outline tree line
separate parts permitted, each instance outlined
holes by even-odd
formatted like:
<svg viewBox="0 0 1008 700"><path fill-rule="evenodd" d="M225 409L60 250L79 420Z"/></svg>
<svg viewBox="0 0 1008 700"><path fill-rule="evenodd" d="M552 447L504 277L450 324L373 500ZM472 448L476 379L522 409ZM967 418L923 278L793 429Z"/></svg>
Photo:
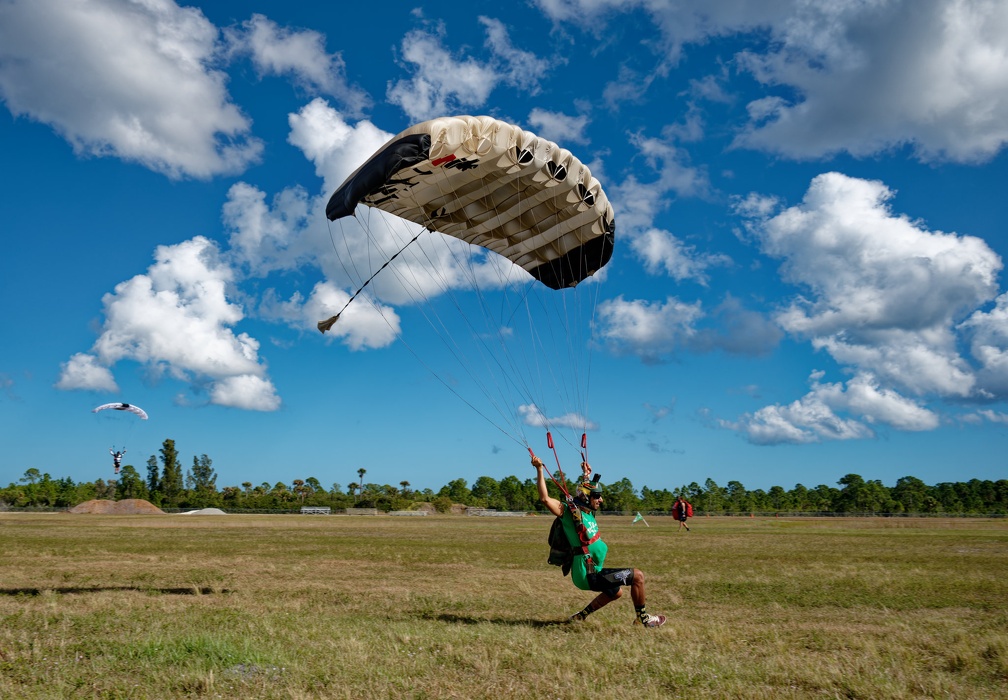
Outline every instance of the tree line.
<svg viewBox="0 0 1008 700"><path fill-rule="evenodd" d="M76 483L68 477L57 479L30 467L19 481L0 489L0 504L21 508L68 508L91 499L144 499L164 509L193 509L217 507L230 512L253 511L297 511L302 506L375 508L381 511L409 510L428 502L439 512L448 512L454 504L508 511L543 511L533 478L479 476L471 486L459 477L435 491L429 488L414 491L405 479L396 486L363 482L367 469L357 468L356 477L344 488L337 482L326 488L313 475L285 482L253 484L249 482L218 488L212 461L207 455L193 456L191 466L184 471L173 439L165 439L158 455L150 455L143 476L131 465L122 466L118 479ZM627 478L602 486L606 512L670 514L673 503L680 495L692 503L696 514L798 513L1008 515L1008 479L941 483L930 486L914 476L901 477L892 487L848 473L833 486L821 485L810 488L798 483L789 491L780 486L751 490L735 479L722 486L708 478L702 486L695 482L672 489L635 488Z"/></svg>

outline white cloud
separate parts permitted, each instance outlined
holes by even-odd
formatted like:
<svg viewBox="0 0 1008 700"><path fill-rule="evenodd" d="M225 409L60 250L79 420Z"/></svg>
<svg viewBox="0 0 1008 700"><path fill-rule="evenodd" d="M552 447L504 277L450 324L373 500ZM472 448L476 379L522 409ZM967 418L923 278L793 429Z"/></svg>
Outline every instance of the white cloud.
<svg viewBox="0 0 1008 700"><path fill-rule="evenodd" d="M287 76L303 88L313 93L327 94L339 99L348 112L357 115L371 103L365 91L347 84L345 64L340 54L328 54L325 49L325 36L317 31L288 29L257 13L238 28L232 28L226 31L232 53L249 54L260 75L272 75Z"/></svg>
<svg viewBox="0 0 1008 700"><path fill-rule="evenodd" d="M419 30L410 31L403 39L401 49L402 60L412 67L413 77L389 83L387 94L388 101L401 107L412 121L418 122L438 116L467 110L484 105L490 94L500 80L500 76L491 65L480 62L473 58L456 59L442 44L444 32L442 28L438 34L432 34Z"/></svg>
<svg viewBox="0 0 1008 700"><path fill-rule="evenodd" d="M540 81L549 67L549 63L529 52L518 49L512 45L505 26L498 20L480 17L487 33L486 45L491 54L484 62L472 57L458 58L444 46L447 32L441 23L433 31L415 30L406 34L401 43L401 58L412 74L411 78L389 82L386 96L389 102L399 105L414 122L484 106L494 88L503 82L529 94L538 93Z"/></svg>
<svg viewBox="0 0 1008 700"><path fill-rule="evenodd" d="M819 157L842 150L862 156L910 143L920 159L979 162L991 159L1008 141L1008 6L1004 2L921 0L905 0L894 3L804 3L784 22L772 26L776 47L765 55L745 54L742 64L767 85L786 85L801 97L794 100L780 100L750 124L738 143L798 158Z"/></svg>
<svg viewBox="0 0 1008 700"><path fill-rule="evenodd" d="M957 352L956 339L948 329L913 331L894 328L863 337L859 342L847 342L844 334L813 339L812 344L816 349L825 349L835 360L843 365L867 369L887 383L894 384L918 395L938 395L948 397L970 397L976 385L976 379L970 366Z"/></svg>
<svg viewBox="0 0 1008 700"><path fill-rule="evenodd" d="M572 116L535 107L529 114L528 121L536 134L552 141L567 144L584 144L589 141L584 132L589 122L589 118L585 115Z"/></svg>
<svg viewBox="0 0 1008 700"><path fill-rule="evenodd" d="M920 222L892 212L889 203L894 194L881 183L829 173L815 177L801 204L773 215L769 199L750 198L737 209L757 217L751 228L766 253L782 259L783 279L801 286L808 296L797 297L777 315L781 326L797 336L806 337L854 375L846 384L819 384L817 374L810 394L786 406L770 405L725 426L740 430L754 443L809 442L869 435L869 425L884 425L903 431L933 430L939 426L939 416L921 401L938 398L985 400L1008 397L1008 304L1002 296L991 311L976 310L994 298L1002 259L979 238L928 230ZM959 352L968 345L980 370ZM904 393L920 396L920 402L906 397Z"/></svg>
<svg viewBox="0 0 1008 700"><path fill-rule="evenodd" d="M499 20L482 16L478 19L485 28L487 36L485 44L493 56L493 62L499 69L505 82L532 96L540 92L540 82L546 75L552 63L548 60L539 58L534 53L519 49L512 44L507 27Z"/></svg>
<svg viewBox="0 0 1008 700"><path fill-rule="evenodd" d="M95 356L84 353L76 353L66 362L61 364L61 371L60 376L55 386L60 389L67 390L89 390L111 392L117 392L119 388L110 370L98 362Z"/></svg>
<svg viewBox="0 0 1008 700"><path fill-rule="evenodd" d="M577 413L568 413L553 418L548 417L534 404L518 405L518 413L523 423L527 426L546 429L562 427L578 430L595 430L599 428L598 424Z"/></svg>
<svg viewBox="0 0 1008 700"><path fill-rule="evenodd" d="M274 411L279 407L280 401L271 382L267 379L260 376L246 374L234 376L225 376L213 382L210 391L211 403L219 405L251 410L268 411Z"/></svg>
<svg viewBox="0 0 1008 700"><path fill-rule="evenodd" d="M801 204L757 223L753 229L767 254L781 259L784 279L802 287L810 296L797 298L779 314L778 321L787 331L810 338L816 346L827 350L841 363L854 365L916 394L934 392L956 396L968 394L973 381L967 363L959 357L953 329L957 320L995 296L997 274L1003 266L999 257L979 238L926 230L921 223L891 212L888 203L894 194L880 182L855 179L834 172L815 177Z"/></svg>
<svg viewBox="0 0 1008 700"><path fill-rule="evenodd" d="M819 384L822 372L814 372L811 377L811 390L803 397L786 405L774 404L744 415L737 422L719 421L720 426L741 432L751 443L765 445L789 443L794 444L816 443L828 440L844 440L869 438L875 435L870 425L883 425L902 430L918 431L931 430L938 426L938 418L934 413L888 389L880 388L874 378L866 374L857 375L845 385L838 383ZM851 414L855 417L846 417L840 414Z"/></svg>
<svg viewBox="0 0 1008 700"><path fill-rule="evenodd" d="M101 334L92 348L92 359L76 356L66 363L61 381L70 389L74 371L92 365L108 368L123 360L132 360L143 365L154 375L166 374L175 379L189 382L195 390L208 384L212 403L256 410L275 410L281 403L258 355L259 342L245 333L236 334L229 328L244 317L242 309L228 301L226 289L234 277L233 271L222 262L215 244L201 236L173 246L158 246L154 262L147 272L117 285L114 292L103 297L105 319Z"/></svg>
<svg viewBox="0 0 1008 700"><path fill-rule="evenodd" d="M817 387L826 403L836 410L842 409L857 416L862 420L870 424L881 424L905 431L917 431L932 430L938 427L939 421L937 415L931 411L889 389L881 387L874 377L866 373L861 373L847 382L846 388L837 383Z"/></svg>
<svg viewBox="0 0 1008 700"><path fill-rule="evenodd" d="M395 135L382 130L369 121L363 120L351 125L342 113L334 109L324 99L316 98L296 113L289 116L290 133L287 140L301 151L315 166L316 172L323 180L322 191L332 193L353 172Z"/></svg>
<svg viewBox="0 0 1008 700"><path fill-rule="evenodd" d="M649 228L639 235L630 240L630 246L644 263L645 269L651 274L666 273L678 282L691 279L704 286L708 283L707 269L711 267L728 265L731 259L722 254L710 254L697 252L696 247L687 245L667 231L653 228Z"/></svg>
<svg viewBox="0 0 1008 700"><path fill-rule="evenodd" d="M265 200L265 193L245 183L237 183L229 189L222 213L225 229L229 231L229 256L245 267L251 276L265 276L274 271L293 269L312 260L318 254L316 238L304 234L310 222L310 207L318 203L310 201L302 188L293 188L282 191L270 205Z"/></svg>
<svg viewBox="0 0 1008 700"><path fill-rule="evenodd" d="M129 2L122 0L90 0L68 4L59 0L17 0L0 4L0 93L11 112L51 126L72 145L77 153L100 156L112 156L138 163L173 178L202 178L239 172L260 157L263 145L250 134L250 121L232 102L225 87L226 76L213 68L219 48L217 29L195 8L183 8L168 0Z"/></svg>
<svg viewBox="0 0 1008 700"><path fill-rule="evenodd" d="M970 344L971 354L978 362L980 366L977 379L980 390L986 398L1008 398L1008 294L1002 294L997 298L995 306L989 311L976 311L960 327Z"/></svg>
<svg viewBox="0 0 1008 700"><path fill-rule="evenodd" d="M993 423L1004 424L1008 424L1008 415L1002 412L998 412L987 409L976 411L978 417ZM970 416L966 416L967 419L971 418ZM971 420L966 420L969 422L974 422Z"/></svg>
<svg viewBox="0 0 1008 700"><path fill-rule="evenodd" d="M644 0L537 0L538 7L556 23L574 23L601 35L608 14L642 11L650 16L660 40L641 32L671 65L679 60L685 45L702 44L712 37L739 35L766 39L766 51L749 50L736 56L735 64L759 79L767 93L749 104L750 121L742 130L737 144L799 158L817 158L844 150L859 157L910 144L920 159L983 162L995 156L1008 140L1008 3L985 0L893 0L886 2L841 1L812 3L801 0L769 0L758 3ZM611 99L634 99L651 84L624 74L606 92Z"/></svg>
<svg viewBox="0 0 1008 700"><path fill-rule="evenodd" d="M620 297L599 303L596 315L599 326L598 334L615 353L633 353L647 362L659 362L689 341L696 331L694 325L701 314L700 303L688 304L669 296L665 303L653 303L643 300L627 301Z"/></svg>
<svg viewBox="0 0 1008 700"><path fill-rule="evenodd" d="M870 438L874 433L866 426L856 421L839 417L824 403L812 393L787 405L774 405L763 407L753 414L744 416L737 422L720 421L721 425L743 433L751 443L762 445L768 445L789 443L796 444L816 443L825 440L844 440Z"/></svg>
<svg viewBox="0 0 1008 700"><path fill-rule="evenodd" d="M315 285L306 301L297 293L286 301L278 300L273 293L267 293L260 311L265 319L282 321L295 328L317 333L317 323L340 312L340 319L325 333L328 339L338 339L352 351L387 347L397 338L401 330L399 317L393 308L378 303L366 295L359 297L347 307L350 294L328 282L320 282Z"/></svg>

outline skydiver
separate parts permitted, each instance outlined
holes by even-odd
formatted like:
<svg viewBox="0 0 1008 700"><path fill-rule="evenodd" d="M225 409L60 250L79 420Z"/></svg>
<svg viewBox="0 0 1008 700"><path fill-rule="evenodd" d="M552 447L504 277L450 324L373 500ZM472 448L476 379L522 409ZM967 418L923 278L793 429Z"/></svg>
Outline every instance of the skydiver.
<svg viewBox="0 0 1008 700"><path fill-rule="evenodd" d="M595 514L603 504L602 488L598 483L587 480L592 471L588 462L582 462L583 479L572 502L562 502L549 495L544 475L544 464L539 457L533 456L532 463L537 472L537 486L540 500L552 514L561 518L565 533L575 552L571 568L571 577L574 585L580 589L598 592L597 596L581 611L571 616L570 622L582 622L587 616L620 597L622 593L621 586L629 586L636 614L635 623L640 622L645 628L658 627L665 623L667 616L647 614L645 607L645 580L643 572L635 568L616 569L603 567L607 552L607 546L599 536ZM583 532L588 544L583 548L579 529Z"/></svg>
<svg viewBox="0 0 1008 700"><path fill-rule="evenodd" d="M110 449L110 453L113 457L115 474L119 474L122 456L127 452L125 448L120 451L115 451L112 449Z"/></svg>

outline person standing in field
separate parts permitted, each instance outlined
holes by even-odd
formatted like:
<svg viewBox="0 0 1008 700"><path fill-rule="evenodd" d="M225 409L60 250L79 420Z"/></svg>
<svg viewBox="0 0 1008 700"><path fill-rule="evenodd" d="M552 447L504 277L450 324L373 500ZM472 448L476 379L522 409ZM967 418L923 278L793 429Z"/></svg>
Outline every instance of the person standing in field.
<svg viewBox="0 0 1008 700"><path fill-rule="evenodd" d="M687 524L687 518L693 515L693 506L680 496L678 496L674 504L672 510L673 515L679 522L679 526L677 532L681 531L685 526L686 532L691 531Z"/></svg>
<svg viewBox="0 0 1008 700"><path fill-rule="evenodd" d="M602 490L598 483L587 481L592 471L588 462L582 462L583 481L577 490L577 495L567 503L549 496L544 474L544 465L540 458L533 456L532 463L537 472L537 487L540 500L552 514L560 518L567 538L574 551L571 572L572 581L579 589L597 592L597 596L581 611L571 616L570 622L583 621L590 614L621 597L623 586L629 586L636 614L635 623L639 622L646 628L659 627L665 623L667 616L648 614L645 605L645 580L643 572L635 568L604 568L608 548L600 537L595 515L603 503Z"/></svg>

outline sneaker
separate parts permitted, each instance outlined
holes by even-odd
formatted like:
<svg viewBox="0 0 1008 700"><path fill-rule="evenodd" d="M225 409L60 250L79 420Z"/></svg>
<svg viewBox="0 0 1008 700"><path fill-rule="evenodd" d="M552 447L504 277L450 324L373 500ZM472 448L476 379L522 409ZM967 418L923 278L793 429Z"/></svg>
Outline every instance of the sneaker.
<svg viewBox="0 0 1008 700"><path fill-rule="evenodd" d="M666 616L662 615L646 614L643 620L639 617L635 618L635 623L642 623L647 628L661 627L666 621Z"/></svg>

